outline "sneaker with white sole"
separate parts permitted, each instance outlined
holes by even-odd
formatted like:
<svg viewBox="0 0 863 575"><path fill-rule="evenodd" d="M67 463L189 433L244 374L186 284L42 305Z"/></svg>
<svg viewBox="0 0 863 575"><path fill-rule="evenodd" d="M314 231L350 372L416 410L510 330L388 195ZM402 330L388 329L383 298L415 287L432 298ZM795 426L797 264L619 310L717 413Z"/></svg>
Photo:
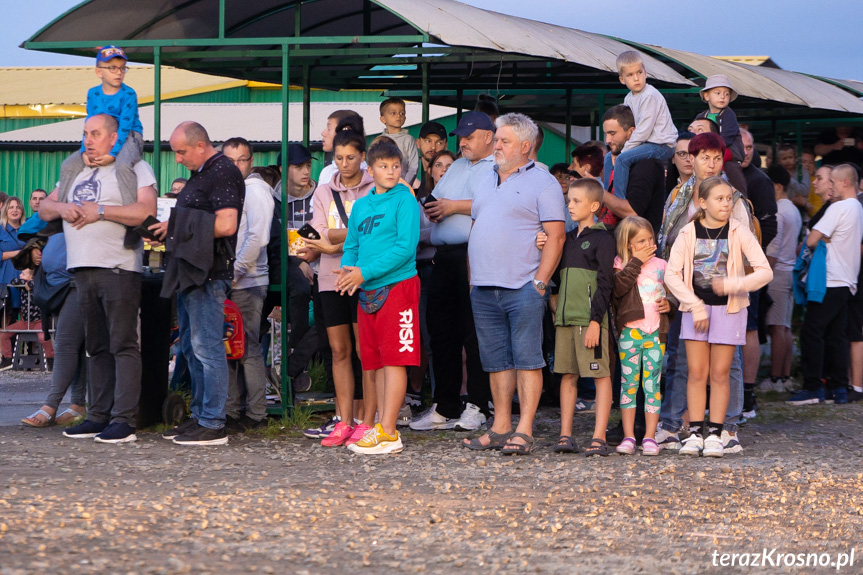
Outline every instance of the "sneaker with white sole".
<svg viewBox="0 0 863 575"><path fill-rule="evenodd" d="M723 457L724 451L723 443L720 437L714 434L710 434L703 442L703 456L708 457Z"/></svg>
<svg viewBox="0 0 863 575"><path fill-rule="evenodd" d="M133 442L137 440L134 427L122 422L112 422L102 432L95 436L95 442L116 444L121 443Z"/></svg>
<svg viewBox="0 0 863 575"><path fill-rule="evenodd" d="M350 445L346 448L354 453L363 454L381 454L398 453L403 450L403 445L400 435L397 430L393 436L386 434L380 424L376 424L359 442Z"/></svg>
<svg viewBox="0 0 863 575"><path fill-rule="evenodd" d="M412 411L410 405L406 404L399 410L398 418L396 423L397 427L404 427L409 426L413 416Z"/></svg>
<svg viewBox="0 0 863 575"><path fill-rule="evenodd" d="M439 430L448 429L453 429L457 420L452 418L447 418L439 414L436 410L437 405L435 402L430 409L416 417L410 422L409 427L414 430L419 431Z"/></svg>
<svg viewBox="0 0 863 575"><path fill-rule="evenodd" d="M797 406L825 403L825 395L824 388L820 387L817 391L813 391L805 389L801 390L796 393L789 399L785 403L790 405Z"/></svg>
<svg viewBox="0 0 863 575"><path fill-rule="evenodd" d="M466 406L459 419L454 424L454 429L457 431L474 431L480 429L480 427L486 423L487 419L485 415L480 411L479 407L471 403L466 403Z"/></svg>
<svg viewBox="0 0 863 575"><path fill-rule="evenodd" d="M655 437L655 440L660 449L667 450L677 451L681 449L681 442L678 433L674 433L658 427Z"/></svg>
<svg viewBox="0 0 863 575"><path fill-rule="evenodd" d="M575 413L596 413L595 401L579 399L575 405Z"/></svg>
<svg viewBox="0 0 863 575"><path fill-rule="evenodd" d="M405 398L405 401L409 406L419 408L422 406L422 396L421 392L416 392L411 390L407 390Z"/></svg>
<svg viewBox="0 0 863 575"><path fill-rule="evenodd" d="M725 453L739 453L743 451L742 445L739 442L737 433L733 434L723 429L720 439Z"/></svg>
<svg viewBox="0 0 863 575"><path fill-rule="evenodd" d="M336 416L319 426L320 427L306 429L303 433L304 436L311 439L322 439L328 436L334 429L337 424L341 421L340 417Z"/></svg>
<svg viewBox="0 0 863 575"><path fill-rule="evenodd" d="M682 442L682 446L678 452L682 455L697 456L701 455L702 451L704 448L704 441L701 436L692 434Z"/></svg>

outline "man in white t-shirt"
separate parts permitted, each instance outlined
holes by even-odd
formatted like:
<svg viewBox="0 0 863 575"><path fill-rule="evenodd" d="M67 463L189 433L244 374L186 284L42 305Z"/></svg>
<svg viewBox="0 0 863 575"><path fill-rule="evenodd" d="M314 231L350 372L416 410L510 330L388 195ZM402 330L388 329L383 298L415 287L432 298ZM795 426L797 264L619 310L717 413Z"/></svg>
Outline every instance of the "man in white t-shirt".
<svg viewBox="0 0 863 575"><path fill-rule="evenodd" d="M858 290L857 282L861 264L861 243L863 239L863 208L856 198L858 179L857 169L848 164L842 164L832 169L833 202L807 238L806 245L813 250L822 239L826 244L826 292L822 302L808 302L801 337L802 363L805 387L787 402L793 405L817 404L824 401L825 393L821 384L823 372L836 403L848 403L847 392L849 357L849 342L847 332L847 306L850 299Z"/></svg>
<svg viewBox="0 0 863 575"><path fill-rule="evenodd" d="M128 227L139 226L147 217L156 215L156 178L149 165L142 161L134 166L138 187L135 197L125 197L118 184L114 165L86 167L74 180L68 189L56 189L41 204L40 217L47 221L62 218L67 247L67 267L74 275L79 303L84 321L87 354L90 358L89 408L85 422L63 431L64 437L91 438L104 443L122 443L136 440L135 424L141 387L141 360L137 327L140 302L143 246L140 240L125 248ZM90 159L107 156L117 139L118 122L112 116L101 114L86 119L84 131L85 155Z"/></svg>

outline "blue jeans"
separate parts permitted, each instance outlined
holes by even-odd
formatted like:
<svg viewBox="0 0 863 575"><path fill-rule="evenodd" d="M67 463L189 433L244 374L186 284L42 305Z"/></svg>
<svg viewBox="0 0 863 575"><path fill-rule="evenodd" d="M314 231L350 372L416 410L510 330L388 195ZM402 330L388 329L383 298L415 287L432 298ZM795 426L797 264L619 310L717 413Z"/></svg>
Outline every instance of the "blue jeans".
<svg viewBox="0 0 863 575"><path fill-rule="evenodd" d="M486 372L499 372L513 369L526 371L540 369L546 365L542 350L543 316L545 308L545 299L537 290L531 281L521 288L513 289L494 287L474 287L471 291L471 301L479 344L481 364Z"/></svg>
<svg viewBox="0 0 863 575"><path fill-rule="evenodd" d="M626 199L630 168L639 161L647 159L654 159L666 162L672 157L674 150L671 146L646 142L619 154L613 164L614 176L614 195L621 199ZM605 182L607 190L608 181L612 168L611 152L605 156Z"/></svg>
<svg viewBox="0 0 863 575"><path fill-rule="evenodd" d="M666 371L665 390L660 410L660 428L676 434L683 426L683 415L687 408L687 388L688 374L686 350L684 343L679 340L680 327L682 314L678 313L670 327L666 353L668 360L668 367ZM724 424L724 429L732 433L737 432L743 405L743 389L742 346L737 346L731 365L729 381L729 401Z"/></svg>
<svg viewBox="0 0 863 575"><path fill-rule="evenodd" d="M193 417L205 428L219 429L225 426L225 407L228 390L228 367L223 339L224 331L224 301L231 282L227 280L210 280L201 286L178 294L177 312L182 350L188 362L192 383L192 400L190 408Z"/></svg>

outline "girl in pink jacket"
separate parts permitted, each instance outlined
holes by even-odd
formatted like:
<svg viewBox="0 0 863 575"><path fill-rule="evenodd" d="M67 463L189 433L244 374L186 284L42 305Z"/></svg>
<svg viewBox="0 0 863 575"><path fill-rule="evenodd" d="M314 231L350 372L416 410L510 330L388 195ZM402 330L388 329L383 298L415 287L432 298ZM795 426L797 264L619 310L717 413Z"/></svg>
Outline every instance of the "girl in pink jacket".
<svg viewBox="0 0 863 575"><path fill-rule="evenodd" d="M736 346L745 344L748 295L770 282L773 274L757 239L747 226L732 218L733 191L730 185L718 175L704 180L698 190L699 209L692 221L681 230L672 248L665 275L666 285L680 303L679 309L683 312L680 339L685 340L688 368L687 400L690 419L690 435L679 452L684 455L723 456L723 447L720 439L729 399L729 370ZM711 384L709 421L705 426L704 417L708 376ZM754 270L747 275L745 263Z"/></svg>

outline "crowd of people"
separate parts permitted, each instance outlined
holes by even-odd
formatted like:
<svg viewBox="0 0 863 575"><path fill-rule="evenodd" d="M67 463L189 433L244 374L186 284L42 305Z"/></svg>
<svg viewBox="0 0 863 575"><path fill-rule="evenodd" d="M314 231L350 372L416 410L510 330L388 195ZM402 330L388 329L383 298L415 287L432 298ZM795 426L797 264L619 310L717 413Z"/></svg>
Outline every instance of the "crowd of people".
<svg viewBox="0 0 863 575"><path fill-rule="evenodd" d="M711 76L701 92L705 108L683 132L676 129L663 96L649 84L640 54L626 51L617 58L620 81L630 90L623 103L606 110L601 121L605 139L577 146L570 162L547 167L536 160L544 134L532 119L520 113L500 114L493 99L481 98L449 134L439 122L424 123L416 140L405 129L405 102L390 97L379 107L384 133L368 144L363 119L351 110L334 110L321 133L323 151L333 157L314 182L310 150L293 142L275 166L255 166L254 145L239 135L215 147L203 126L191 121L176 126L169 143L177 161L191 172L168 193L177 199L169 220L156 223L156 176L143 159L135 92L123 83L127 55L111 45L100 50L95 67L102 84L90 91L82 147L64 163L56 190L31 194L32 219L25 222L22 201L9 197L0 212L0 284L18 285L5 300L2 368L10 367L11 340L21 321L36 323L47 314L56 317L54 343L44 341L46 356L53 357L53 386L44 406L22 421L33 428L76 421L63 435L109 443L134 442L142 364L137 330L142 272L142 236L166 249L162 297L176 299L179 351L187 364L191 385L190 417L162 436L180 445L223 445L231 432L266 426L267 369L261 343L280 294L267 288L280 283L287 292L290 356L281 359L297 390L308 389L310 357L321 357L335 393L336 416L305 436L361 454L397 453L405 447L399 426L421 431L452 429L479 433L460 442L466 448L527 456L534 447L534 420L542 395L559 389L561 420L555 453L579 452L572 421L577 411L594 411L594 429L583 448L585 455L679 453L717 457L743 450L738 427L761 410L755 398L763 335L770 334L771 372L761 389L790 390L795 306L805 308L800 335L803 387L788 400L793 406L863 399L863 295L857 291L863 251L863 208L858 200L862 151L850 130L839 127L822 135L814 151L779 146L776 159L765 172L751 133L739 124L730 104L738 97L726 76ZM223 340L224 300L231 299L242 313L246 341L243 356L228 361ZM423 382L431 382L432 404L422 412ZM287 231L288 269L281 269L281 237ZM58 415L59 404L71 386L72 406ZM621 409L621 425L608 428L613 407Z"/></svg>

